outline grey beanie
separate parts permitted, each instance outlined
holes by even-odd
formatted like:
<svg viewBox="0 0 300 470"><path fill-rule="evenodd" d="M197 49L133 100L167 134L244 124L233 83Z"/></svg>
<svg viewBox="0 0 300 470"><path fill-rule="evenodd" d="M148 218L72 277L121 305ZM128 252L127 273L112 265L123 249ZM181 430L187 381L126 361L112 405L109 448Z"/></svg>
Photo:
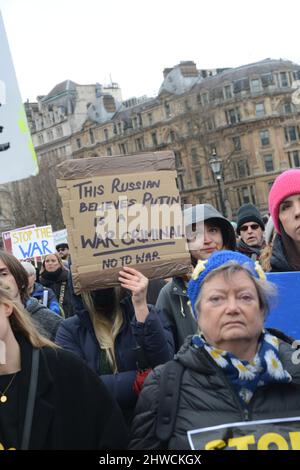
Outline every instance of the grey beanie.
<svg viewBox="0 0 300 470"><path fill-rule="evenodd" d="M199 204L188 208L183 211L185 227L190 226L199 222L206 222L210 221L216 224L217 227L220 227L222 234L223 242L225 247L230 250L236 250L236 240L235 233L234 229L228 219L227 219L210 204Z"/></svg>

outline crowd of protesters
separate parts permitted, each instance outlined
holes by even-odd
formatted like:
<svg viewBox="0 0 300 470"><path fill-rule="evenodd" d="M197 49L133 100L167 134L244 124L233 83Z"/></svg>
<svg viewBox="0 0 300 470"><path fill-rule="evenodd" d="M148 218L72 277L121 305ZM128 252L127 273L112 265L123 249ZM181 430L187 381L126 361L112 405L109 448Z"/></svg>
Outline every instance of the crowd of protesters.
<svg viewBox="0 0 300 470"><path fill-rule="evenodd" d="M263 324L275 291L265 278L264 271L281 272L300 271L300 170L287 170L277 177L269 193L269 221L264 220L257 207L248 203L241 206L237 214L236 226L209 204L199 204L184 211L185 231L190 257L190 273L170 279L150 281L136 269L125 267L119 272L119 286L83 292L81 296L75 296L72 283L72 254L67 243L58 244L55 252L44 257L39 273L29 260L21 262L8 252L0 251L0 340L6 344L7 361L0 364L0 449L125 449L130 444L131 449L190 449L193 433L197 429L202 448L219 449L227 447L225 432L219 437L203 440L202 428L215 428L230 423L272 419L269 433L284 428L283 420L288 417L290 422L300 414L300 368L291 363L292 340L280 332L266 331ZM162 390L170 393L172 407L165 406ZM286 427L288 433L298 430L296 421Z"/></svg>

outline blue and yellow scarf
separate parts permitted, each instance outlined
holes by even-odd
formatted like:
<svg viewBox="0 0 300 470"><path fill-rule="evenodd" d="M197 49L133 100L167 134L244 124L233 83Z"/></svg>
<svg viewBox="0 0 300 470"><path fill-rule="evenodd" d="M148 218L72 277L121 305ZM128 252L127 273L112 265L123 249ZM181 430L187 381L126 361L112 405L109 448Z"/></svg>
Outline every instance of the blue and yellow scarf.
<svg viewBox="0 0 300 470"><path fill-rule="evenodd" d="M279 342L278 338L267 333L263 332L259 344L258 350L254 358L251 362L239 359L229 352L218 349L209 345L206 341L203 335L195 335L192 339L192 345L196 348L204 348L216 363L224 372L237 394L243 406L248 405L253 395L257 388L270 383L289 383L292 379L289 373L284 369L279 357Z"/></svg>

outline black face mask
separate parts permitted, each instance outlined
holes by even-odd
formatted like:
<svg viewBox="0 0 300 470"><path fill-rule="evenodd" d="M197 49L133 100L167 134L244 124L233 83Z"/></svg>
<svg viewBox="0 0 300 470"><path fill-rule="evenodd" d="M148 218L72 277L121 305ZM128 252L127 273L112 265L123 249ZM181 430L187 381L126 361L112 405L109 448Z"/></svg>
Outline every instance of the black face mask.
<svg viewBox="0 0 300 470"><path fill-rule="evenodd" d="M107 311L108 310L112 312L115 310L117 300L116 289L112 287L113 288L99 289L91 292L91 296L96 309L100 308Z"/></svg>

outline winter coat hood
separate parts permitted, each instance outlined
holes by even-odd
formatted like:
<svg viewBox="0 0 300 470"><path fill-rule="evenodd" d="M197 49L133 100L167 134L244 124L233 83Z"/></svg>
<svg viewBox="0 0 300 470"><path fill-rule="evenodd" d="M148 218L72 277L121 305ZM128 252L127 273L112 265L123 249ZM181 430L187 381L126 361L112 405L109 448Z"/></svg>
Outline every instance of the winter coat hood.
<svg viewBox="0 0 300 470"><path fill-rule="evenodd" d="M185 227L195 224L199 222L206 222L210 221L217 225L221 230L223 239L224 247L227 249L235 251L236 247L236 239L234 229L228 219L227 219L210 204L199 204L184 210L184 221Z"/></svg>

